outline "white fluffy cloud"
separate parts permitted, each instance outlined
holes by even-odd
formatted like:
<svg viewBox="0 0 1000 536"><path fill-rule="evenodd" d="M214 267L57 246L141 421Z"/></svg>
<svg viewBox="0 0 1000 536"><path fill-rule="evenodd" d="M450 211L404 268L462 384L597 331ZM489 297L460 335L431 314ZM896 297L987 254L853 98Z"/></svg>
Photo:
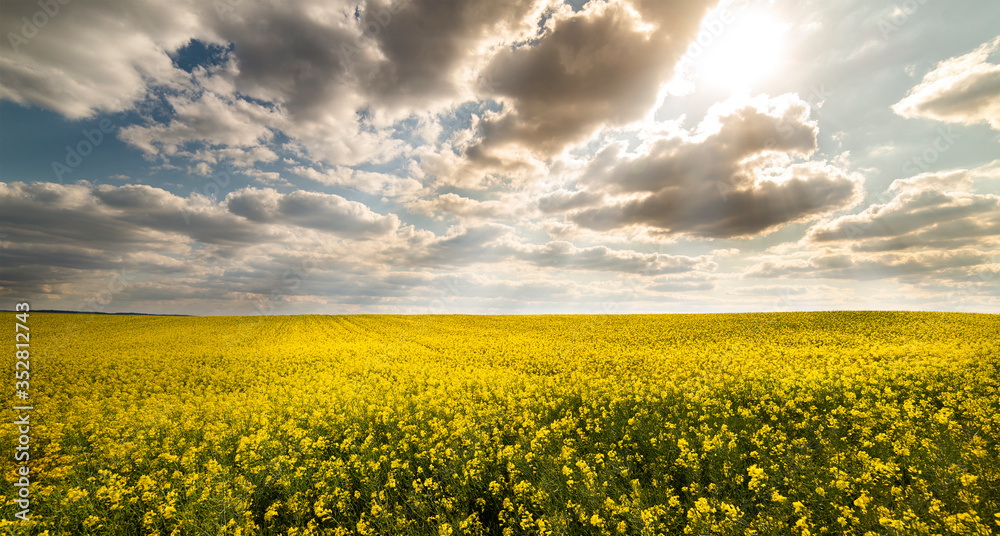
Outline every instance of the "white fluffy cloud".
<svg viewBox="0 0 1000 536"><path fill-rule="evenodd" d="M921 83L911 89L907 96L893 106L895 112L905 117L925 117L947 122L968 124L987 123L994 129L1000 130L1000 65L990 62L988 57L1000 47L1000 36L992 41L984 44L971 53L943 61L933 70L925 75Z"/></svg>
<svg viewBox="0 0 1000 536"><path fill-rule="evenodd" d="M411 178L403 178L383 173L362 171L341 166L322 171L310 167L296 166L289 170L296 174L310 179L325 185L346 187L370 194L381 194L395 198L408 199L420 191L422 187L419 182Z"/></svg>
<svg viewBox="0 0 1000 536"><path fill-rule="evenodd" d="M130 109L136 102L145 98L148 84L184 85L185 73L174 67L168 53L182 46L193 38L206 38L211 32L205 22L211 18L210 4L186 1L170 2L119 2L112 0L94 0L85 2L56 3L59 10L51 17L35 2L3 2L0 6L0 32L9 42L0 47L0 98L51 109L73 119L88 117L97 112L115 112Z"/></svg>
<svg viewBox="0 0 1000 536"><path fill-rule="evenodd" d="M442 220L451 217L457 217L464 220L518 221L534 215L530 205L526 202L523 195L516 194L504 196L499 199L494 199L482 201L461 196L454 193L448 193L432 198L418 199L408 204L407 208L412 212L426 215Z"/></svg>
<svg viewBox="0 0 1000 536"><path fill-rule="evenodd" d="M260 105L237 99L228 101L215 94L207 93L197 100L191 100L175 97L167 99L177 115L168 123L145 127L136 125L123 128L119 133L120 138L149 154L155 154L161 151L172 155L186 144L195 141L213 145L220 145L232 148L245 148L254 147L271 139L273 133L267 126L281 124L277 113Z"/></svg>

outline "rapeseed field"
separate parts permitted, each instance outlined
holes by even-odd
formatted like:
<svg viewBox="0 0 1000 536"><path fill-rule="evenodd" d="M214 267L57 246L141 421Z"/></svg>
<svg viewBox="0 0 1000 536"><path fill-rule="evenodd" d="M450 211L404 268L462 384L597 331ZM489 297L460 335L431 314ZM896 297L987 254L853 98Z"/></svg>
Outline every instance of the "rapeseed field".
<svg viewBox="0 0 1000 536"><path fill-rule="evenodd" d="M5 424L1 534L184 535L508 535L617 534L848 535L995 534L1000 528L1000 319L997 315L889 312L625 316L419 316L151 317L31 313L31 520L16 519L15 425ZM2 382L9 424L17 418L14 379ZM5 365L14 371L12 350Z"/></svg>

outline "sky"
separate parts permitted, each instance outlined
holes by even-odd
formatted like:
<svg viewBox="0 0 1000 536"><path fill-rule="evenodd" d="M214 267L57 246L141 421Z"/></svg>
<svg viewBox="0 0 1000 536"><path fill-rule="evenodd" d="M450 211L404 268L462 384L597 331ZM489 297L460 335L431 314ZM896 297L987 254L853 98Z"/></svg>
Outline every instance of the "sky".
<svg viewBox="0 0 1000 536"><path fill-rule="evenodd" d="M0 2L0 298L8 308L25 299L36 309L215 315L330 313L675 313L876 309L1000 312L1000 3L984 1L652 0L234 0L192 1L41 0Z"/></svg>

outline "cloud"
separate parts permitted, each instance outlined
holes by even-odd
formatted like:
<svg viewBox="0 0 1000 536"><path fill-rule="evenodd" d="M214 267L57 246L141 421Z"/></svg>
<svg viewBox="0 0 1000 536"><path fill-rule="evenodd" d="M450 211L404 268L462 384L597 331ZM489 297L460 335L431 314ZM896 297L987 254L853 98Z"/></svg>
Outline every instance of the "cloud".
<svg viewBox="0 0 1000 536"><path fill-rule="evenodd" d="M688 272L696 270L711 270L715 268L715 264L709 261L707 257L674 256L657 253L641 253L633 251L613 250L604 246L580 248L564 241L555 241L539 246L530 246L517 248L516 257L537 266L546 267L632 273L646 275L653 275Z"/></svg>
<svg viewBox="0 0 1000 536"><path fill-rule="evenodd" d="M710 281L694 282L683 282L685 281L675 282L670 280L651 285L647 289L654 292L666 293L689 292L703 292L712 290L716 288L716 284Z"/></svg>
<svg viewBox="0 0 1000 536"><path fill-rule="evenodd" d="M540 210L545 213L559 213L594 205L602 201L602 195L587 191L579 191L571 192L564 190L560 190L546 195L542 197L538 200L538 205Z"/></svg>
<svg viewBox="0 0 1000 536"><path fill-rule="evenodd" d="M183 201L162 190L146 186L94 187L87 185L59 185L51 183L11 184L0 183L0 215L12 242L34 243L40 245L48 244L113 252L120 254L133 250L140 250L151 245L161 247L174 242L167 233L185 226L182 211L186 206ZM254 239L253 233L239 234L239 226L229 227L217 218L222 215L218 213L202 217L198 230L215 227L216 222L220 229L228 228L227 236L249 241Z"/></svg>
<svg viewBox="0 0 1000 536"><path fill-rule="evenodd" d="M274 135L268 126L281 124L278 113L263 106L238 99L225 99L213 93L205 93L201 98L194 100L172 96L167 99L176 114L169 123L146 126L134 125L120 129L119 138L151 155L162 151L168 154L173 154L186 144L196 141L211 145L220 145L235 149L253 147L270 140ZM261 153L260 158L251 159L245 163L250 164L258 160L275 160L277 155Z"/></svg>
<svg viewBox="0 0 1000 536"><path fill-rule="evenodd" d="M768 88L799 88L799 95L740 97L709 107L717 93L670 94L667 87L684 52L723 36L703 17L718 0L643 0L371 0L211 2L140 0L49 3L60 11L28 38L21 27L41 9L36 0L0 3L0 101L54 110L69 122L36 110L19 110L14 115L78 132L72 121L100 114L111 116L127 149L112 143L79 172L112 179L112 185L19 183L64 143L54 138L14 159L0 188L0 295L32 291L47 305L100 291L125 270L138 275L111 307L154 311L255 313L254 303L277 304L278 312L569 312L754 309L765 298L799 296L812 307L886 297L865 290L900 283L889 299L922 304L905 293L919 285L946 297L964 283L987 290L998 271L998 195L991 180L1000 177L1000 166L923 173L895 181L873 205L847 211L862 199L863 174L889 179L892 156L917 142L897 131L906 122L886 107L885 91L915 85L911 70L935 47L951 47L948 33L915 18L890 39L876 39L884 9L863 3L779 2L763 9L794 24L796 45L785 52L790 69ZM996 126L997 38L970 53L942 62L895 107L899 115ZM222 200L195 194L185 175L254 184L230 184ZM975 129L948 161L982 157L987 139ZM313 267L300 289L283 286L282 274L308 260ZM806 282L816 278L841 280L833 288ZM870 29L859 42L845 29Z"/></svg>
<svg viewBox="0 0 1000 536"><path fill-rule="evenodd" d="M585 187L569 206L582 207L585 200L597 205L568 213L569 220L582 227L602 231L631 227L650 227L666 235L685 235L710 238L744 237L764 233L791 222L808 220L858 202L862 178L823 161L793 162L793 158L809 157L816 148L817 126L808 120L809 107L795 96L784 96L771 99L759 98L746 103L729 102L715 107L698 128L698 136L653 137L636 155L625 154L621 146L609 145L596 155L577 181ZM567 196L559 192L543 203L551 209Z"/></svg>
<svg viewBox="0 0 1000 536"><path fill-rule="evenodd" d="M294 166L289 170L294 173L325 185L351 188L365 193L386 195L390 197L409 198L421 191L422 187L419 181L409 178L403 178L388 174L358 170L342 166L338 166L322 171L310 167Z"/></svg>
<svg viewBox="0 0 1000 536"><path fill-rule="evenodd" d="M467 2L451 0L417 0L401 3L394 0L376 0L365 3L359 13L359 26L380 57L371 67L363 84L365 93L382 107L409 111L471 98L477 89L479 78L474 73L483 56L504 45L532 36L537 30L537 21L542 11L550 2L535 0L519 0L503 2Z"/></svg>
<svg viewBox="0 0 1000 536"><path fill-rule="evenodd" d="M915 176L896 180L890 185L889 191L924 190L929 189L949 192L968 191L973 185L975 174L967 170L951 170L953 171L933 172L923 173Z"/></svg>
<svg viewBox="0 0 1000 536"><path fill-rule="evenodd" d="M936 68L925 75L921 83L911 89L905 97L892 107L898 115L909 118L924 117L952 123L973 124L987 122L994 130L1000 130L1000 65L988 62L989 55L1000 48L1000 36L992 41L984 44L971 53L946 60L938 64Z"/></svg>
<svg viewBox="0 0 1000 536"><path fill-rule="evenodd" d="M533 29L545 1L535 0L512 3L415 1L404 4L368 2L361 8L352 2L242 2L232 7L223 2L131 2L125 7L116 2L96 0L67 4L25 45L0 49L0 98L28 105L39 105L76 120L100 112L128 111L155 91L166 94L175 117L164 125L157 122L127 130L127 140L146 151L172 155L172 148L196 141L246 146L269 139L268 130L279 130L301 143L313 158L342 166L396 156L406 144L392 137L391 123L412 114L447 108L474 95L469 86L481 57L492 48ZM188 73L175 66L171 56L194 40L223 47L219 60ZM3 2L0 23L4 35L20 35L23 16L29 19L40 8L32 2Z"/></svg>
<svg viewBox="0 0 1000 536"><path fill-rule="evenodd" d="M282 194L272 189L247 188L230 194L226 198L226 206L230 212L255 222L290 224L332 233L349 238L370 238L385 235L394 231L399 225L399 219L394 215L385 216L372 212L367 206L355 201L349 201L337 195L303 191L296 191L289 194Z"/></svg>
<svg viewBox="0 0 1000 536"><path fill-rule="evenodd" d="M705 13L714 2L631 2L611 0L607 2L591 2L575 13L568 5L558 9L546 23L545 32L534 45L500 50L484 69L484 76L492 82L488 95L509 105L504 112L486 116L479 125L481 140L466 152L471 159L486 160L506 148L520 148L544 157L555 155L571 144L583 141L603 125L623 125L642 118L652 109L662 84L668 80L674 66L694 36Z"/></svg>
<svg viewBox="0 0 1000 536"><path fill-rule="evenodd" d="M398 153L404 143L390 138L390 132L367 125L357 112L374 104L366 93L363 81L369 77L380 52L363 38L363 22L355 17L355 4L344 1L323 3L297 1L293 2L242 3L225 16L218 17L211 23L220 41L232 44L227 63L213 73L235 92L275 105L282 112L281 130L304 146L312 158L340 165L355 165L365 161L383 159ZM344 51L361 50L357 54Z"/></svg>
<svg viewBox="0 0 1000 536"><path fill-rule="evenodd" d="M94 187L86 184L64 185L49 183L0 183L0 225L6 235L0 241L3 270L0 276L3 285L23 291L54 295L50 299L73 296L107 279L112 273L123 269L140 270L149 278L199 275L207 278L209 261L230 249L276 238L273 233L249 229L234 216L219 210L210 210L197 199L184 200L161 190L146 186ZM185 223L183 210L195 207L200 211ZM191 243L201 239L203 248L193 249Z"/></svg>
<svg viewBox="0 0 1000 536"><path fill-rule="evenodd" d="M727 294L743 296L794 296L805 295L814 292L836 290L832 287L824 285L816 286L788 285L759 285L755 286L732 288Z"/></svg>
<svg viewBox="0 0 1000 536"><path fill-rule="evenodd" d="M37 12L43 12L38 2L0 2L0 32L9 42L0 47L0 99L7 99L23 105L34 105L53 110L71 119L87 118L98 112L116 112L126 110L146 97L147 81L168 85L184 85L185 73L174 67L167 53L180 47L194 37L204 37L210 33L203 20L211 4L185 1L171 2L129 2L124 4L113 0L90 0L86 2L56 3L51 5L59 10L54 15L44 17L45 24L40 27L25 24L23 18L31 20Z"/></svg>
<svg viewBox="0 0 1000 536"><path fill-rule="evenodd" d="M407 204L407 208L412 212L431 216L437 219L443 219L447 216L456 216L464 220L498 220L517 221L522 220L532 215L531 207L526 204L522 195L506 195L498 199L480 201L452 193L446 193L430 199L420 199Z"/></svg>
<svg viewBox="0 0 1000 536"><path fill-rule="evenodd" d="M542 244L526 243L519 238L511 227L494 223L465 227L457 226L444 236L424 235L405 245L405 250L390 250L385 253L398 260L403 257L405 265L432 268L461 267L485 263L519 262L543 269L621 272L651 276L665 274L715 270L716 266L708 256L691 257L612 249L604 246L578 247L565 241L554 241Z"/></svg>
<svg viewBox="0 0 1000 536"><path fill-rule="evenodd" d="M178 3L132 2L125 9L105 0L70 4L16 54L0 51L0 98L47 107L72 118L132 108L154 91L164 96L171 118L128 127L122 133L123 139L146 152L171 158L222 159L219 149L266 147L278 130L300 144L312 160L345 166L388 161L410 148L394 136L396 122L415 114L429 117L482 97L504 103L502 112L485 114L474 123L474 138L457 145L460 164L435 165L427 154L426 169L445 183L477 183L488 175L538 174L543 159L609 125L621 125L645 116L713 1L670 3L618 0L588 3L581 12L546 0L522 0L501 3L423 0L401 3L379 0L356 5L347 1L320 3L301 0L286 2L245 2L219 11L217 3ZM171 56L194 40L219 47L217 59L188 73L174 66ZM18 32L21 16L31 16L36 6L29 3L4 3L4 31ZM272 159L273 152L251 154ZM204 144L200 150L185 145Z"/></svg>
<svg viewBox="0 0 1000 536"><path fill-rule="evenodd" d="M224 15L205 22L219 42L230 45L226 62L200 81L201 85L228 89L230 95L243 95L274 105L281 116L266 123L300 142L313 160L350 167L365 162L380 162L397 156L407 144L393 137L394 123L409 116L443 110L473 97L476 66L488 51L533 30L544 1L532 0L499 3L477 2L446 2L419 0L411 2L328 2L242 3Z"/></svg>
<svg viewBox="0 0 1000 536"><path fill-rule="evenodd" d="M932 281L966 281L996 262L1000 246L1000 195L972 192L973 178L992 176L995 171L995 162L975 169L926 173L895 181L889 188L885 202L872 204L858 214L840 216L814 225L800 242L775 247L744 272L743 278L820 278L866 280L894 279L924 285Z"/></svg>
<svg viewBox="0 0 1000 536"><path fill-rule="evenodd" d="M856 255L834 250L828 250L800 259L767 260L754 265L743 274L743 278L779 278L783 277L845 279L862 281L915 276L924 279L934 279L942 276L942 272L959 268L971 269L989 262L997 252L990 253L970 248L957 250L939 250L908 252L894 252L871 255Z"/></svg>
<svg viewBox="0 0 1000 536"><path fill-rule="evenodd" d="M376 214L363 205L332 195L304 192L281 194L273 190L240 189L221 202L197 195L182 197L146 185L96 186L85 183L62 185L50 183L0 183L0 225L6 234L0 238L0 293L37 292L67 308L80 308L83 301L106 289L108 280L123 270L137 275L141 282L130 284L111 310L120 309L124 303L137 304L133 310L218 312L254 314L253 303L279 289L282 300L312 299L302 290L281 288L281 274L307 260L315 269L314 280L332 280L331 285L342 284L344 293L362 292L380 278L388 265L374 259L402 234L397 216Z"/></svg>
<svg viewBox="0 0 1000 536"><path fill-rule="evenodd" d="M710 257L645 253L602 246L578 247L567 242L529 243L519 238L511 227L495 224L456 228L444 237L408 226L402 228L396 215L378 215L363 205L335 195L300 191L284 194L272 189L243 188L217 202L199 195L181 197L151 186L33 183L0 183L0 224L8 234L0 239L3 263L2 284L5 288L30 289L68 299L99 290L109 277L123 269L141 274L142 283L131 286L130 303L144 303L154 308L180 302L188 306L204 302L232 311L233 299L245 304L271 293L278 275L307 258L316 271L311 277L314 300L396 299L421 290L386 286L389 275L443 270L484 272L478 266L489 265L491 274L509 273L513 283L528 269L537 270L540 279L556 273L630 273L648 276L710 271L716 268ZM291 301L309 297L303 291L284 289ZM166 290L173 286L178 290L172 297ZM551 291L536 289L537 297Z"/></svg>
<svg viewBox="0 0 1000 536"><path fill-rule="evenodd" d="M313 229L335 237L362 239L393 233L399 225L397 216L376 214L362 204L333 195L308 192L296 192L284 195L270 189L242 189L229 194L224 202L216 202L199 195L180 197L161 189L143 185L58 185L51 183L0 183L0 207L4 224L15 242L50 244L122 254L133 251L158 250L170 246L176 251L186 250L192 241L223 247L250 247L254 245L292 241L300 228Z"/></svg>
<svg viewBox="0 0 1000 536"><path fill-rule="evenodd" d="M915 177L897 180L890 187L890 192L897 192L893 198L882 204L873 204L859 214L840 217L812 228L805 239L816 244L837 243L848 245L853 251L870 252L913 250L932 248L941 250L974 247L989 248L1000 244L1000 196L967 192L977 171L957 170L948 172L922 174Z"/></svg>

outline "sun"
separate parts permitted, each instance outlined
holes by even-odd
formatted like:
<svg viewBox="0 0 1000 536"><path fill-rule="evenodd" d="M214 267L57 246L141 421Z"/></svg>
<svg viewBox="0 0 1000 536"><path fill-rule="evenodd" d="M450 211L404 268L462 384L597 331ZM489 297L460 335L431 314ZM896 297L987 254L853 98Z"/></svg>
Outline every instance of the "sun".
<svg viewBox="0 0 1000 536"><path fill-rule="evenodd" d="M782 70L785 57L787 25L776 19L771 13L748 7L737 12L722 8L713 12L705 19L697 38L685 56L688 78L697 87L709 87L734 92L749 92Z"/></svg>

